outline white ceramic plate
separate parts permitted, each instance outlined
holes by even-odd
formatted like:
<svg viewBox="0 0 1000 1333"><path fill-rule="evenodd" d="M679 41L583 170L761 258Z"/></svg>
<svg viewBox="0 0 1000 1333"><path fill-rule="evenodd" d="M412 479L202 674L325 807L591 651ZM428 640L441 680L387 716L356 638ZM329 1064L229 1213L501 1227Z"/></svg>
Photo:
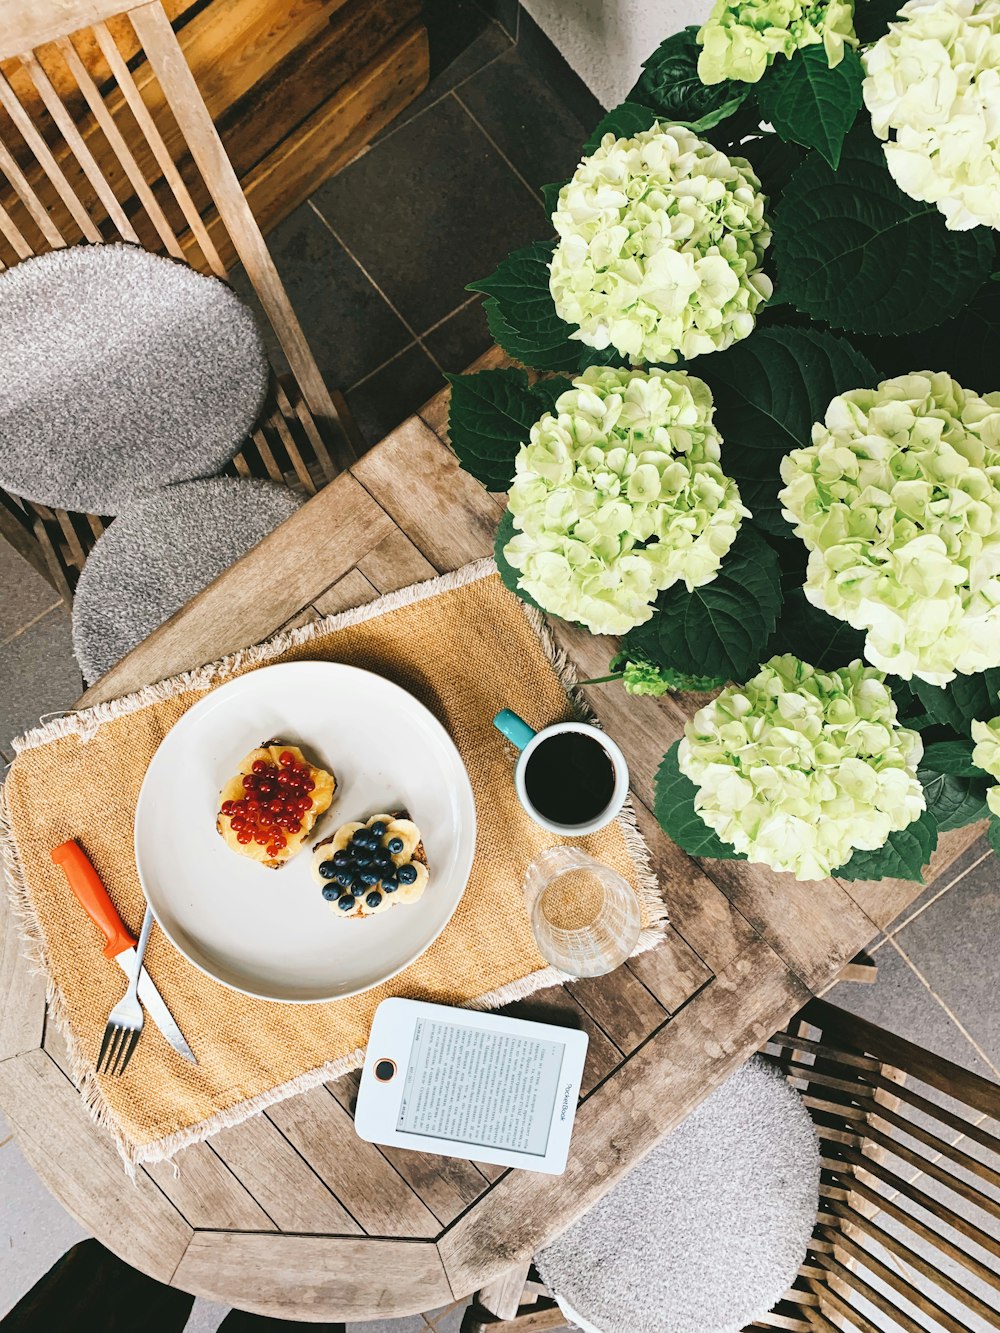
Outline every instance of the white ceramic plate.
<svg viewBox="0 0 1000 1333"><path fill-rule="evenodd" d="M474 854L476 824L472 788L458 751L442 725L407 691L379 676L347 665L299 661L262 668L224 684L192 707L163 739L146 773L136 810L135 847L139 877L157 922L182 954L221 984L270 1001L306 1003L342 998L376 986L405 968L424 952L448 924L466 886ZM251 749L273 737L301 746L309 758L336 774L337 788L332 806L319 820L306 849L280 870L270 870L228 850L215 828L219 792ZM405 808L422 831L431 877L422 899L367 919L347 921L336 915L309 874L310 846L344 822Z"/></svg>

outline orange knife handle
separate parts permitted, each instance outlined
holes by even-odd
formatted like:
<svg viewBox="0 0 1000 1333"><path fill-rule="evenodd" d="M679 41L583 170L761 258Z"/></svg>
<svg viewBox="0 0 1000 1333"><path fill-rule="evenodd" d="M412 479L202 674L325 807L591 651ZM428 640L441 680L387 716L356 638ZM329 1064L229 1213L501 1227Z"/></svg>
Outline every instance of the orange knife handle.
<svg viewBox="0 0 1000 1333"><path fill-rule="evenodd" d="M51 859L63 870L72 891L85 911L108 941L103 953L110 959L136 944L136 940L125 927L102 882L85 852L75 840L68 840L51 851Z"/></svg>

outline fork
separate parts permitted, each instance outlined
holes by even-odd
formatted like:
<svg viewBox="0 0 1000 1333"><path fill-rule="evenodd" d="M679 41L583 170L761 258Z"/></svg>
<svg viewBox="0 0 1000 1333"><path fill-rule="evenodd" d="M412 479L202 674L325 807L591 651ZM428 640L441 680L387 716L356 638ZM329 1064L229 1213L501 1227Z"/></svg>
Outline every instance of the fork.
<svg viewBox="0 0 1000 1333"><path fill-rule="evenodd" d="M97 1062L97 1072L112 1075L123 1074L133 1054L143 1027L144 1015L138 996L138 982L143 963L143 959L153 920L151 910L147 907L137 945L134 970L124 997L112 1010L108 1019Z"/></svg>

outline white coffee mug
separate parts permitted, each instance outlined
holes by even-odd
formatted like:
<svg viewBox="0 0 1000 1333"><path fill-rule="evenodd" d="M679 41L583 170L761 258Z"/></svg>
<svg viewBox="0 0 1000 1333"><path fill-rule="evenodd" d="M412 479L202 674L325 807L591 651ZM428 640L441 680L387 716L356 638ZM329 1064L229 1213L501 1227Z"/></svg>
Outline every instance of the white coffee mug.
<svg viewBox="0 0 1000 1333"><path fill-rule="evenodd" d="M557 723L536 732L520 716L505 708L493 718L496 728L520 750L514 774L515 789L525 811L538 824L553 833L568 837L582 836L595 832L609 824L619 814L628 793L629 777L626 759L619 746L601 730L586 723L572 721ZM599 814L584 823L558 823L545 816L532 802L526 790L525 775L528 762L537 749L547 740L557 735L576 732L591 737L598 742L612 765L614 776L613 789L607 804Z"/></svg>

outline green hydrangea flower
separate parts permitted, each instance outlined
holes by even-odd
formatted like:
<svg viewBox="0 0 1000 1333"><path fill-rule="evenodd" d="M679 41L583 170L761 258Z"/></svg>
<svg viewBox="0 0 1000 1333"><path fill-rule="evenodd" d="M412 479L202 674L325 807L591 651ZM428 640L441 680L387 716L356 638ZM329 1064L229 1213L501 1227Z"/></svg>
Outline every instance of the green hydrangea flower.
<svg viewBox="0 0 1000 1333"><path fill-rule="evenodd" d="M912 198L934 204L945 216L947 228L961 231L979 225L1000 228L1000 0L909 0L887 32L862 58L866 73L862 91L875 133L886 142L883 149L889 170L899 187Z"/></svg>
<svg viewBox="0 0 1000 1333"><path fill-rule="evenodd" d="M655 124L651 129L617 141L609 132L562 189L552 220L560 239L550 264L550 289L558 316L577 327L571 336L599 350L612 346L632 363L671 363L725 348L751 334L758 306L772 294L772 283L760 267L771 236L759 180L746 160L726 155L685 128Z"/></svg>
<svg viewBox="0 0 1000 1333"><path fill-rule="evenodd" d="M859 662L823 673L791 655L772 657L745 686L731 685L687 723L678 754L680 770L698 786L694 807L707 825L748 859L807 880L823 879L848 862L855 849L875 850L884 845L891 832L905 828L925 810L925 796L915 770L924 750L918 733L898 725L896 705L881 673Z"/></svg>
<svg viewBox="0 0 1000 1333"><path fill-rule="evenodd" d="M833 399L822 422L813 426L812 444L787 455L781 463L783 513L810 550L804 593L813 604L866 633L865 656L877 666L907 679L915 676L937 685L1000 665L1000 393L981 396L962 388L946 373L920 372L884 381L877 388L852 390Z"/></svg>
<svg viewBox="0 0 1000 1333"><path fill-rule="evenodd" d="M987 722L975 721L971 722L971 734L976 743L973 750L972 761L1000 783L1000 715ZM1000 818L1000 785L992 785L987 792L987 803L993 814Z"/></svg>
<svg viewBox="0 0 1000 1333"><path fill-rule="evenodd" d="M517 533L503 550L508 563L520 572L518 582L544 609L600 633L620 634L650 618L656 593L682 579L690 589L712 580L748 512L742 505L737 486L719 467L721 441L712 421L714 406L707 384L689 374L653 368L650 373L593 367L584 372L531 429L530 440L517 454L515 479L509 493L509 508Z"/></svg>
<svg viewBox="0 0 1000 1333"><path fill-rule="evenodd" d="M715 0L711 15L696 37L703 48L698 63L698 76L704 84L715 84L730 78L756 84L778 54L790 58L797 49L820 43L824 45L829 67L833 68L842 61L845 45L858 45L853 26L854 0Z"/></svg>
<svg viewBox="0 0 1000 1333"><path fill-rule="evenodd" d="M630 660L627 653L619 653L610 663L613 674L608 680L620 679L627 693L634 696L648 696L659 697L668 692L680 691L693 692L708 692L724 684L723 679L690 675L646 661Z"/></svg>

